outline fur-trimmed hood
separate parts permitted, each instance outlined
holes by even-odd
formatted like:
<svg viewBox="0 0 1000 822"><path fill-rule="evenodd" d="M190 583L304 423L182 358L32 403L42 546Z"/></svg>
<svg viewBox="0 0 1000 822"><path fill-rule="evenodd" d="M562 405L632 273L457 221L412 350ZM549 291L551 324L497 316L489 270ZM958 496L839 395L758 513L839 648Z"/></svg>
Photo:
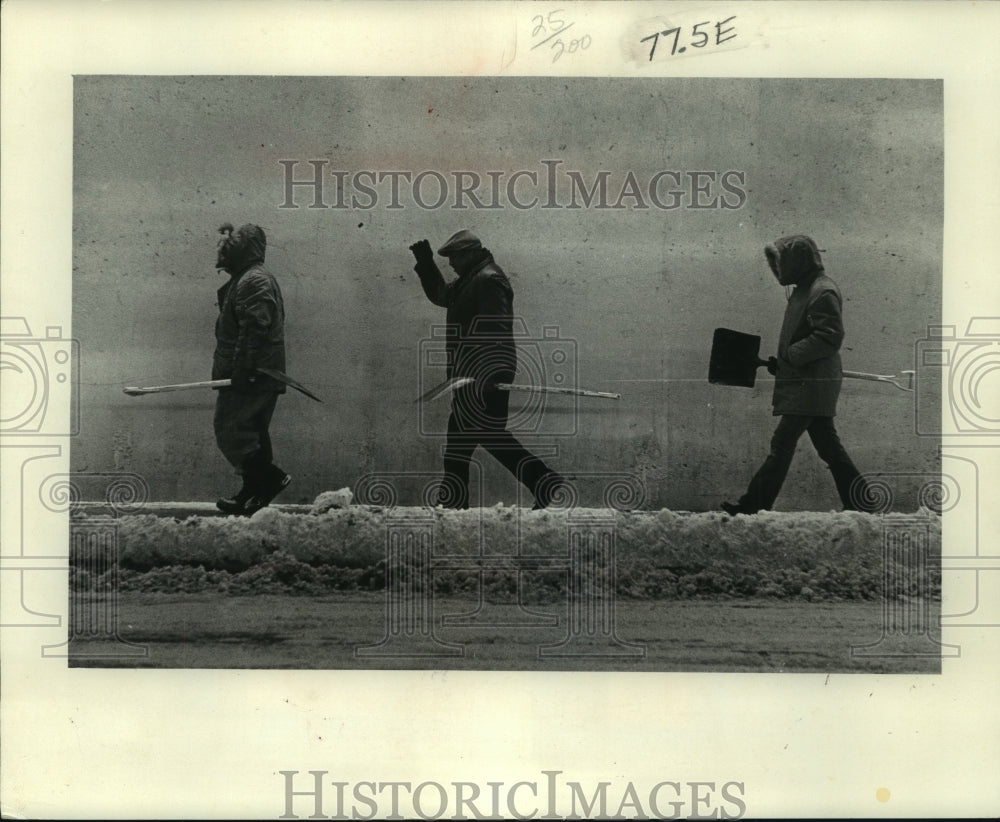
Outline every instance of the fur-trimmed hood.
<svg viewBox="0 0 1000 822"><path fill-rule="evenodd" d="M239 275L255 264L261 264L265 261L266 243L266 235L260 227L253 224L245 224L234 233L225 234L219 243L218 250L216 268L223 269L232 275Z"/></svg>
<svg viewBox="0 0 1000 822"><path fill-rule="evenodd" d="M795 285L807 283L814 279L817 274L824 271L824 265L817 245L810 237L803 235L792 235L778 239L765 247L765 256L772 271L781 285Z"/></svg>

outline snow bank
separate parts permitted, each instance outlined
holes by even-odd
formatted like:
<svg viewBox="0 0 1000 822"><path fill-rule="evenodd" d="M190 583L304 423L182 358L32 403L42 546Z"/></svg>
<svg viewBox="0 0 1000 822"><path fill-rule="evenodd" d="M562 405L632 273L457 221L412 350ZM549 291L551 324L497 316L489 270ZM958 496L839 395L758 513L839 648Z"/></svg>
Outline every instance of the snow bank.
<svg viewBox="0 0 1000 822"><path fill-rule="evenodd" d="M207 569L242 570L259 563L270 554L282 549L304 563L363 567L377 562L384 554L384 517L377 512L356 508L332 508L320 515L287 514L273 508L265 508L249 518L227 517L189 517L183 520L147 515L125 516L118 521L119 563L124 567L144 570L165 565L202 565Z"/></svg>
<svg viewBox="0 0 1000 822"><path fill-rule="evenodd" d="M315 514L321 514L333 509L346 508L350 506L353 498L353 494L351 490L345 487L337 491L330 491L322 492L316 499L310 509L310 513Z"/></svg>
<svg viewBox="0 0 1000 822"><path fill-rule="evenodd" d="M913 562L891 546L922 544L932 559L940 555L941 519L933 513L871 515L852 512L761 513L757 515L731 517L721 512L621 511L610 509L532 510L506 506L458 511L352 505L349 489L321 494L308 515L266 508L250 518L192 516L182 519L143 514L120 517L116 523L119 564L124 571L142 573L171 568L200 569L202 584L228 590L225 575L251 573L256 591L278 567L283 578L310 592L317 585L340 589L362 579L365 589L382 585L388 541L423 539L431 547L436 585L449 585L479 566L512 572L525 560L561 585L571 542L596 538L613 545L617 588L624 594L637 596L756 595L861 598L877 596L888 563ZM75 520L75 528L85 528L87 517Z"/></svg>

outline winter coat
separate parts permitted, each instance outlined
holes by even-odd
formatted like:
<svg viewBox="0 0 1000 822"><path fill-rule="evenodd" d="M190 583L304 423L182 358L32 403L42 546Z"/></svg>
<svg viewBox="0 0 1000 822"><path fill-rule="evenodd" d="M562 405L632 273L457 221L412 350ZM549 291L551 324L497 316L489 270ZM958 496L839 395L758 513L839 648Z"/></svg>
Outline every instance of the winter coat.
<svg viewBox="0 0 1000 822"><path fill-rule="evenodd" d="M217 291L219 311L215 331L217 341L213 359L212 379L230 379L235 372L252 373L255 368L262 367L285 371L284 312L282 295L276 279L264 266L264 234L256 226L243 226L237 234L238 240L236 247L230 247L226 267L232 278ZM257 374L252 384L254 392L284 393L285 385L279 381Z"/></svg>
<svg viewBox="0 0 1000 822"><path fill-rule="evenodd" d="M472 377L482 384L509 382L514 378L517 357L512 325L513 305L513 290L506 275L484 248L482 258L452 282L446 284L440 271L432 259L415 266L425 293L432 303L447 308L446 323L447 377Z"/></svg>
<svg viewBox="0 0 1000 822"><path fill-rule="evenodd" d="M772 402L774 415L786 414L827 417L834 417L842 380L841 362L839 352L844 336L842 317L842 298L837 284L826 275L815 244L808 237L783 238L767 248L767 259L782 283L796 285L787 303L778 343L777 364Z"/></svg>

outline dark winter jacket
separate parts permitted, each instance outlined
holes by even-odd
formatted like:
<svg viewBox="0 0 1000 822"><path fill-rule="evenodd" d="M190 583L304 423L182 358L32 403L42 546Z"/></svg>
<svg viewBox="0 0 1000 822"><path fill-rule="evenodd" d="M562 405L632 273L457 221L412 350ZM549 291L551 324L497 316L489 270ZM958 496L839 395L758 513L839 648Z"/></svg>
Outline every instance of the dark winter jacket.
<svg viewBox="0 0 1000 822"><path fill-rule="evenodd" d="M263 231L255 226L242 226L224 250L220 247L220 265L231 274L231 279L217 291L219 311L215 332L217 342L213 360L212 379L230 379L235 373L253 374L256 367L267 367L285 372L284 311L282 295L276 279L264 266L265 238ZM284 383L255 373L253 391L284 393Z"/></svg>
<svg viewBox="0 0 1000 822"><path fill-rule="evenodd" d="M479 258L455 280L447 284L433 259L415 265L427 298L435 304L446 308L447 338L447 378L471 376L483 385L514 380L517 356L512 326L513 304L513 290L505 274L485 248Z"/></svg>
<svg viewBox="0 0 1000 822"><path fill-rule="evenodd" d="M826 275L819 252L814 242L807 237L795 236L780 239L766 249L768 262L781 283L795 286L787 304L778 343L776 376L773 394L773 413L829 417L835 416L842 378L839 350L844 337L842 318L842 299L837 284Z"/></svg>

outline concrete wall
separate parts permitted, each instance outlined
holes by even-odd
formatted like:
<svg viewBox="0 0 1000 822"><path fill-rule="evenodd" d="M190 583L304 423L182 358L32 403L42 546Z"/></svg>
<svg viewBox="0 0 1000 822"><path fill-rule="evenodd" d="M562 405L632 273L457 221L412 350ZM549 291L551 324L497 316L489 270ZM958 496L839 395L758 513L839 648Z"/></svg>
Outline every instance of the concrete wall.
<svg viewBox="0 0 1000 822"><path fill-rule="evenodd" d="M755 390L708 385L706 375L712 330L721 325L761 335L765 357L775 346L785 296L766 267L761 248L779 235L802 232L814 236L845 296L844 368L885 374L912 367L914 345L940 317L943 200L942 85L936 81L479 78L77 77L74 106L74 335L82 344L81 433L72 443L73 471L126 470L145 476L153 499L210 499L235 487L231 470L213 445L211 392L125 397L121 387L209 378L216 293L224 278L213 269L218 224L257 222L269 235L268 264L281 281L286 303L289 372L325 398L321 406L292 391L280 401L272 429L278 461L296 478L282 501L310 501L322 490L352 485L366 471L438 471L443 440L418 430L419 344L445 316L423 297L407 245L426 236L435 247L460 227L476 230L512 279L516 309L536 338L547 325L575 344L579 386L622 393L619 402L551 399L533 446L554 448L560 470L633 472L646 479L647 507L704 510L737 496L764 455L771 431L770 382L763 370ZM913 396L880 384L846 381L837 425L861 470L906 473L904 497L936 466L936 440L915 436ZM546 208L545 160L558 160L556 201L569 203L567 170L578 170L589 183L607 169L611 206L631 170L643 187L660 170L745 172L745 201L740 208L692 208L690 192L677 209L637 208L633 197L620 208ZM311 191L296 189L297 208L286 208L282 160L298 160L296 178L311 176L310 160L327 160L325 204L337 205L330 171L439 171L452 183L449 201L437 209L420 208L404 180L396 209L383 181L375 208L314 208ZM536 190L522 177L514 196L542 201L520 210L501 196L501 208L453 208L455 171L497 172L534 171L541 177ZM822 510L839 507L832 481L804 440L778 507ZM516 486L499 466L483 454L485 503L516 500ZM425 429L442 433L449 408L443 400L425 410ZM695 203L740 201L716 185ZM428 178L422 196L434 200L438 187ZM442 370L424 370L429 383L443 378Z"/></svg>

